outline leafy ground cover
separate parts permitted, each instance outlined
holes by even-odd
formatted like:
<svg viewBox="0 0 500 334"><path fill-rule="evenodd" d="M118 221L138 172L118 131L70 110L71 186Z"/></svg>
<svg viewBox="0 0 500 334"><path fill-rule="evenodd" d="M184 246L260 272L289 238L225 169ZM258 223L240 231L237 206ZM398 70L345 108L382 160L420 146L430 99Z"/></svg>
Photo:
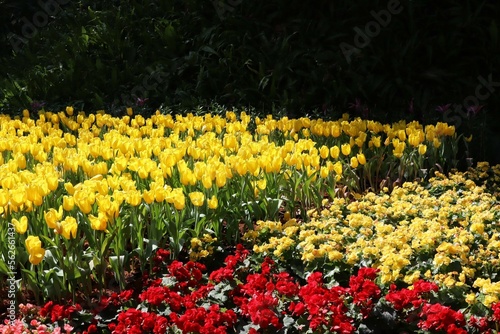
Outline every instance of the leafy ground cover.
<svg viewBox="0 0 500 334"><path fill-rule="evenodd" d="M102 112L88 115L69 107L60 113L43 112L34 120L27 112L16 120L4 115L1 124L0 206L2 210L0 274L15 281L20 293L16 321L0 327L0 331L152 333L179 332L308 332L369 333L384 332L388 325L400 332L496 333L500 317L498 271L498 228L499 206L496 196L500 168L483 163L465 173L447 173L456 163L456 148L461 137L445 123L423 126L416 122L391 124L348 118L328 122L319 119L257 118L229 111L226 115L174 116L158 113L147 119L128 110L130 116L115 118ZM16 245L16 267L9 268L9 240Z"/></svg>

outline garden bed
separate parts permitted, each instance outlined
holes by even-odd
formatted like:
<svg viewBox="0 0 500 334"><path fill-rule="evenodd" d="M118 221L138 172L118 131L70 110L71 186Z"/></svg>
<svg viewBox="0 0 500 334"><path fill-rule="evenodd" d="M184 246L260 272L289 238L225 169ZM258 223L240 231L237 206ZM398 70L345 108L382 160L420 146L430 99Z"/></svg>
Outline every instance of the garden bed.
<svg viewBox="0 0 500 334"><path fill-rule="evenodd" d="M3 217L1 245L15 244L15 262L9 262L9 247L2 247L1 275L14 278L17 298L10 298L9 282L2 287L7 299L17 302L13 327L50 332L82 332L147 333L184 332L383 333L389 326L399 332L494 333L499 324L498 241L499 204L496 197L499 169L483 163L466 173L449 172L456 164L457 145L463 138L445 123L423 126L415 122L388 125L345 117L336 121L260 118L228 111L225 115L179 116L156 114L146 120L141 115L115 118L103 113L86 115L69 107L63 113L42 112L35 121L27 111L21 119L1 119L0 207Z"/></svg>

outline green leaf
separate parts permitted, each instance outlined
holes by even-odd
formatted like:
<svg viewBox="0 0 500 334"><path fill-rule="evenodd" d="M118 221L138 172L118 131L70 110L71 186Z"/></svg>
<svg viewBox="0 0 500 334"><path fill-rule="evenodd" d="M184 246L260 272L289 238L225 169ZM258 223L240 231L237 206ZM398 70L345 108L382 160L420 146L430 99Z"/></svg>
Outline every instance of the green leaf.
<svg viewBox="0 0 500 334"><path fill-rule="evenodd" d="M44 260L49 267L56 267L58 263L57 257L54 255L53 251L54 249L57 253L57 249L55 248L53 249L46 249Z"/></svg>
<svg viewBox="0 0 500 334"><path fill-rule="evenodd" d="M0 273L2 273L7 275L11 273L11 272L8 267L6 263L4 261L0 261Z"/></svg>

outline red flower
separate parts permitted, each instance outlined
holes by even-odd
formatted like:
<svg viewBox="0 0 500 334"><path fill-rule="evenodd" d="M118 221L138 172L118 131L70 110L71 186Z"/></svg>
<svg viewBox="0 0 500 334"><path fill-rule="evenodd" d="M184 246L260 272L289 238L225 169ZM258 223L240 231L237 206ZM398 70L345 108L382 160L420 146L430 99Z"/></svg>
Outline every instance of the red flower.
<svg viewBox="0 0 500 334"><path fill-rule="evenodd" d="M82 307L78 304L66 306L55 304L51 301L49 301L41 308L40 312L40 316L50 318L52 322L56 322L65 319L71 319L73 313L77 311L81 311Z"/></svg>
<svg viewBox="0 0 500 334"><path fill-rule="evenodd" d="M437 284L423 280L419 280L415 282L414 281L413 286L415 291L420 294L431 292L431 291L438 292L439 289Z"/></svg>
<svg viewBox="0 0 500 334"><path fill-rule="evenodd" d="M300 317L302 315L303 315L306 309L304 303L300 302L296 303L295 302L291 302L288 309L291 313L292 311L292 315L296 315Z"/></svg>
<svg viewBox="0 0 500 334"><path fill-rule="evenodd" d="M271 258L267 257L264 260L264 261L261 266L261 273L266 276L270 274L273 264L274 266L274 262Z"/></svg>
<svg viewBox="0 0 500 334"><path fill-rule="evenodd" d="M162 334L166 333L168 322L166 318L153 313L143 312L136 309L127 309L127 310L119 314L117 320L118 324L109 324L108 327L112 332L114 334L138 333L136 334L152 332L155 334Z"/></svg>
<svg viewBox="0 0 500 334"><path fill-rule="evenodd" d="M209 277L210 280L215 282L218 283L225 280L230 281L234 279L234 270L229 268L224 268L224 267L219 269L212 272Z"/></svg>
<svg viewBox="0 0 500 334"><path fill-rule="evenodd" d="M43 317L48 317L46 316L50 315L52 307L53 307L53 301L49 301L42 307L40 311L40 315Z"/></svg>
<svg viewBox="0 0 500 334"><path fill-rule="evenodd" d="M179 316L173 312L170 316L173 323L183 332L193 332L203 334L226 333L229 327L233 327L237 320L236 314L231 310L222 313L217 305L211 305L208 310L202 307L188 309L183 315Z"/></svg>
<svg viewBox="0 0 500 334"><path fill-rule="evenodd" d="M242 314L249 315L253 323L259 326L264 329L269 327L271 324L274 328L279 329L283 327L283 325L274 310L276 305L278 304L278 300L272 296L264 293L260 293L253 296L249 302L245 305L242 305Z"/></svg>
<svg viewBox="0 0 500 334"><path fill-rule="evenodd" d="M423 302L419 297L417 291L404 288L397 292L395 285L391 285L390 290L385 297L386 301L390 302L397 311L401 311L406 308L410 307L414 307L418 304Z"/></svg>
<svg viewBox="0 0 500 334"><path fill-rule="evenodd" d="M423 319L418 324L419 327L425 330L434 331L444 330L448 333L459 334L466 333L468 332L458 327L458 326L465 327L465 320L464 316L461 312L452 310L451 308L440 304L425 304L419 316Z"/></svg>
<svg viewBox="0 0 500 334"><path fill-rule="evenodd" d="M266 290L266 286L268 282L267 278L263 275L258 273L256 274L251 274L247 276L247 283L242 287L242 291L248 295L250 296L258 292L261 292Z"/></svg>
<svg viewBox="0 0 500 334"><path fill-rule="evenodd" d="M378 271L380 271L378 269L367 267L363 267L358 270L357 277L364 279L370 280L372 281L376 279Z"/></svg>
<svg viewBox="0 0 500 334"><path fill-rule="evenodd" d="M158 264L159 264L166 261L170 256L170 251L163 249L159 249L156 251L156 255L153 259L157 265Z"/></svg>
<svg viewBox="0 0 500 334"><path fill-rule="evenodd" d="M209 284L201 286L196 290L191 293L190 298L195 302L200 299L204 298L208 295L210 291L214 289L214 285L209 283Z"/></svg>
<svg viewBox="0 0 500 334"><path fill-rule="evenodd" d="M119 295L120 300L123 302L127 302L131 298L133 294L133 290L129 289L131 290L126 290L121 292Z"/></svg>
<svg viewBox="0 0 500 334"><path fill-rule="evenodd" d="M168 266L168 270L171 276L175 277L177 281L177 285L180 290L185 290L189 288L196 287L202 279L203 275L202 272L206 270L206 268L203 264L191 261L190 261L184 265L182 262L175 260Z"/></svg>
<svg viewBox="0 0 500 334"><path fill-rule="evenodd" d="M97 333L97 326L94 324L90 324L92 325L89 325L86 332L89 334L93 333Z"/></svg>
<svg viewBox="0 0 500 334"><path fill-rule="evenodd" d="M373 282L377 275L377 270L370 268L361 268L359 271L357 276L351 276L349 284L349 291L353 298L353 302L357 305L362 307L361 310L362 313L365 318L368 316L372 309L374 304L380 297L381 291L379 287Z"/></svg>
<svg viewBox="0 0 500 334"><path fill-rule="evenodd" d="M158 316L156 319L156 321L153 329L153 333L156 334L163 334L167 332L168 326L168 319L162 316Z"/></svg>
<svg viewBox="0 0 500 334"><path fill-rule="evenodd" d="M299 290L299 285L295 282L293 280L289 274L285 272L273 275L276 280L275 288L278 293L284 295L288 297L293 297L297 295Z"/></svg>
<svg viewBox="0 0 500 334"><path fill-rule="evenodd" d="M492 309L493 313L492 317L494 321L499 322L500 322L500 302L498 302L493 304L492 305Z"/></svg>
<svg viewBox="0 0 500 334"><path fill-rule="evenodd" d="M478 317L471 316L469 320L469 325L472 327L477 328L480 333L484 333L486 334L491 333L491 329L490 331L489 326L488 320L486 317L476 318Z"/></svg>
<svg viewBox="0 0 500 334"><path fill-rule="evenodd" d="M310 275L307 280L308 283L299 290L299 295L305 306L305 310L308 314L309 327L314 331L321 326L328 326L333 331L347 334L353 332L352 320L347 314L347 309L344 302L345 296L348 290L339 286L328 289L324 287L321 273L315 272Z"/></svg>
<svg viewBox="0 0 500 334"><path fill-rule="evenodd" d="M409 307L413 307L417 308L421 306L424 302L422 296L432 291L437 292L439 287L434 283L428 282L423 280L419 280L414 282L412 290L404 288L397 292L395 285L391 285L389 293L384 297L388 302L392 303L395 309L399 311Z"/></svg>
<svg viewBox="0 0 500 334"><path fill-rule="evenodd" d="M140 300L142 301L146 301L150 304L157 307L158 306L167 301L168 291L169 293L169 288L167 287L159 287L154 286L150 287L145 291L139 295Z"/></svg>

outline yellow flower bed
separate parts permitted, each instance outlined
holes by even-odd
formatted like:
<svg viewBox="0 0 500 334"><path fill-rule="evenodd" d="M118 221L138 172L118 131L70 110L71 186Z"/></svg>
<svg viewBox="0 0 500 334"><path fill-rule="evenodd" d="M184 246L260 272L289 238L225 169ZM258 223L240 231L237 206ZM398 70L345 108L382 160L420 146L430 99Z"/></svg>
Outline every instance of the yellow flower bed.
<svg viewBox="0 0 500 334"><path fill-rule="evenodd" d="M351 268L363 266L372 266L379 269L381 283L385 285L400 281L410 284L421 278L431 279L449 288L478 289L484 304L488 306L500 299L500 285L497 274L500 269L500 205L497 198L460 173L451 174L448 178L438 172L428 185L408 182L388 193L375 194L370 192L358 200L350 203L342 199L336 199L308 223L298 224L294 218L285 223L266 221L258 221L256 230L246 234L245 239L254 243L253 251L280 259L284 264L300 259L308 270L321 269L328 271L337 268ZM476 296L473 292L468 298L472 303Z"/></svg>

